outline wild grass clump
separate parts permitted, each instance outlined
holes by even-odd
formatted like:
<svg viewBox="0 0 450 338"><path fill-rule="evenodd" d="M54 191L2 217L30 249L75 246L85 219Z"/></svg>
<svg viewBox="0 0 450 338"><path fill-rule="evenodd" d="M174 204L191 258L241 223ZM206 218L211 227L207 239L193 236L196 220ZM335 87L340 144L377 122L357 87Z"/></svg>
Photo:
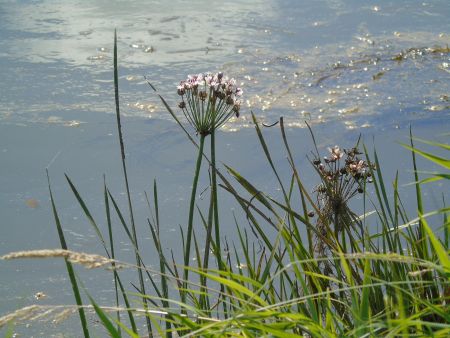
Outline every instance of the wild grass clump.
<svg viewBox="0 0 450 338"><path fill-rule="evenodd" d="M389 198L377 152L370 153L359 141L347 150L335 145L324 158L320 155L312 132L315 149L310 160L319 182L312 193L305 188L281 118L279 124L285 152L291 170L288 179L280 176L256 116L252 114L253 123L264 154L279 185L282 197L277 199L257 187L234 168L225 166L230 176L225 176L216 166L214 133L233 114L238 115L241 90L221 73L191 76L176 89L182 100L179 106L187 122L191 124L200 139L198 144L162 96L158 94L166 108L198 150L187 223L181 230L183 262L176 262L173 254L168 256L161 241L157 183L154 183L152 198L146 195L152 218L147 220L152 240L158 259L158 272L147 268L138 242L129 190L120 120L117 66L117 48L114 44L114 72L118 129L121 148L123 170L128 198L128 219L104 183L107 240L71 180L67 177L70 188L104 248L106 257L92 256L95 264L111 268L114 278L115 306L100 306L88 295L90 305L83 305L76 276L71 264L83 263L90 255L78 255L68 250L51 191L50 195L62 249L33 255L65 258L77 305L66 309L71 313L78 309L84 336L89 338L89 326L85 317L85 310L94 311L111 337L137 337L143 334L138 328L141 315L145 317L148 336L225 337L358 337L421 336L448 337L450 333L450 303L449 206L429 213L423 209L421 186L437 180L449 179L450 160L417 149L412 142L405 146L411 151L416 193L417 215L407 215L399 194L397 174L392 184L393 197ZM221 248L224 239L220 236L218 188L234 197L249 225L251 232L236 221L236 243L227 244L227 255ZM116 214L135 251L136 265L115 261L111 213ZM203 160L208 163L211 174L209 208L205 211L195 208L197 184ZM420 155L441 166L444 171L419 181L416 155ZM41 308L26 308L0 318L1 326L15 320L30 320ZM124 283L125 274L117 268L137 268L140 286ZM362 216L355 213L350 202L357 195L361 196ZM211 154L205 154L203 145L207 136L211 136ZM198 243L199 230L206 234L206 243ZM31 257L26 252L2 258ZM430 143L449 152L449 145ZM193 247L197 266L190 266ZM215 260L215 267L211 269L210 252ZM374 200L367 192L374 191ZM155 274L160 277L160 284L155 279Z"/></svg>

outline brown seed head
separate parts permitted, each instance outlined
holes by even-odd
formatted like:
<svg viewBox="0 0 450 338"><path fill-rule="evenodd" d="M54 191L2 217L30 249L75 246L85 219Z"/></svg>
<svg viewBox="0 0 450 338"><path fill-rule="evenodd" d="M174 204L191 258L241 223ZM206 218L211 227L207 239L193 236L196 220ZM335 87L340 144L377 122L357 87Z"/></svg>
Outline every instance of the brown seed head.
<svg viewBox="0 0 450 338"><path fill-rule="evenodd" d="M200 100L204 101L207 97L207 95L206 91L201 91L200 90L199 95Z"/></svg>

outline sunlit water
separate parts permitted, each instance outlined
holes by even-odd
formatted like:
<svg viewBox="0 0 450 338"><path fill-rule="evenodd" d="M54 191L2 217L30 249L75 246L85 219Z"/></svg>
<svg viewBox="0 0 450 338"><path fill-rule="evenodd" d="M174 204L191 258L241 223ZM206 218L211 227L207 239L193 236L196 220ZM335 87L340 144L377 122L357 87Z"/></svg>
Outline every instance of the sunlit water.
<svg viewBox="0 0 450 338"><path fill-rule="evenodd" d="M276 185L268 170L250 123L252 110L263 123L270 125L283 115L302 167L311 144L305 128L305 120L315 128L321 146L338 143L345 147L351 146L361 132L369 143L374 134L390 175L395 169L404 170L404 182L409 181L409 158L394 141L406 141L406 131L411 124L419 136L446 142L444 134L450 130L450 52L450 3L446 1L254 1L129 1L0 2L0 215L0 254L23 249L59 247L49 205L45 168L49 168L53 188L70 247L78 250L103 253L94 232L84 218L63 176L66 172L73 179L100 224L105 225L102 195L104 172L110 188L126 209L119 157L114 112L112 70L112 47L114 27L118 30L119 68L122 112L130 176L143 244L151 239L146 223L147 212L144 190L150 191L154 177L159 183L161 213L164 225L163 236L167 249L179 247L178 226L185 223L195 150L185 139L144 79L148 78L174 108L177 102L176 84L190 73L221 70L236 79L245 92L241 118L228 123L219 137L219 157L256 181L262 189L273 189ZM60 261L0 262L0 314L37 302L60 304L73 302L64 267ZM111 304L112 296L109 274L80 271L80 275L99 300ZM289 170L276 127L266 131L277 161L285 174ZM133 261L132 249L119 227L116 234L121 259ZM234 232L230 209L235 206L230 198L223 196L225 217L231 224L223 231L232 241ZM58 326L46 327L34 322L25 332L46 336L49 332L60 332ZM42 291L48 296L38 301L33 296ZM148 248L148 263L152 264L154 252ZM207 180L204 176L200 190L207 188ZM439 204L438 193L429 202Z"/></svg>

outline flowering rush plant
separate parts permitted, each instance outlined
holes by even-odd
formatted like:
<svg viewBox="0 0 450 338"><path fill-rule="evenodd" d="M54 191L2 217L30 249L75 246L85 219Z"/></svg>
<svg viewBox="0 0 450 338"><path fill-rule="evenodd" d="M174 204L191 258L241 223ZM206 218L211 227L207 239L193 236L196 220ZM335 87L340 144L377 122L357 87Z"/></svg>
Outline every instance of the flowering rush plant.
<svg viewBox="0 0 450 338"><path fill-rule="evenodd" d="M322 182L316 189L318 196L318 202L321 207L321 211L330 221L334 222L337 232L341 230L345 224L351 224L354 220L352 213L348 207L347 202L358 193L364 193L365 183L372 183L372 171L376 169L376 165L360 158L361 152L355 147L347 150L341 149L338 145L328 149L329 155L321 159L318 157L312 162L320 176Z"/></svg>
<svg viewBox="0 0 450 338"><path fill-rule="evenodd" d="M195 75L188 75L187 79L180 82L177 88L177 92L181 96L181 100L178 105L189 123L191 124L198 134L207 136L227 122L232 115L238 117L241 103L242 89L236 86L236 79L226 77L221 71L215 74L209 72Z"/></svg>
<svg viewBox="0 0 450 338"><path fill-rule="evenodd" d="M312 162L316 167L322 179L323 183L317 189L319 193L325 193L328 195L338 195L341 202L346 202L357 193L362 193L365 182L372 183L371 170L376 170L375 165L360 158L359 157L360 153L357 148L352 148L348 150L343 150L337 145L332 148L328 148L330 155L323 158L323 163L321 159L316 159ZM340 162L342 158L343 163Z"/></svg>

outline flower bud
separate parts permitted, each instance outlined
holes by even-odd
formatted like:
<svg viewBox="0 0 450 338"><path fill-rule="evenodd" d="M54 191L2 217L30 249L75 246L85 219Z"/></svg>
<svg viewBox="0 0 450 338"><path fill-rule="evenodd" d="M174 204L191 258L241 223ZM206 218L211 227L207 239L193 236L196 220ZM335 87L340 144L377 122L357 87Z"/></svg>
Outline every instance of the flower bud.
<svg viewBox="0 0 450 338"><path fill-rule="evenodd" d="M234 104L233 109L233 110L235 113L239 113L240 107L240 105L238 104Z"/></svg>
<svg viewBox="0 0 450 338"><path fill-rule="evenodd" d="M182 109L185 109L186 107L186 105L184 101L180 101L182 102L179 102L178 107Z"/></svg>

